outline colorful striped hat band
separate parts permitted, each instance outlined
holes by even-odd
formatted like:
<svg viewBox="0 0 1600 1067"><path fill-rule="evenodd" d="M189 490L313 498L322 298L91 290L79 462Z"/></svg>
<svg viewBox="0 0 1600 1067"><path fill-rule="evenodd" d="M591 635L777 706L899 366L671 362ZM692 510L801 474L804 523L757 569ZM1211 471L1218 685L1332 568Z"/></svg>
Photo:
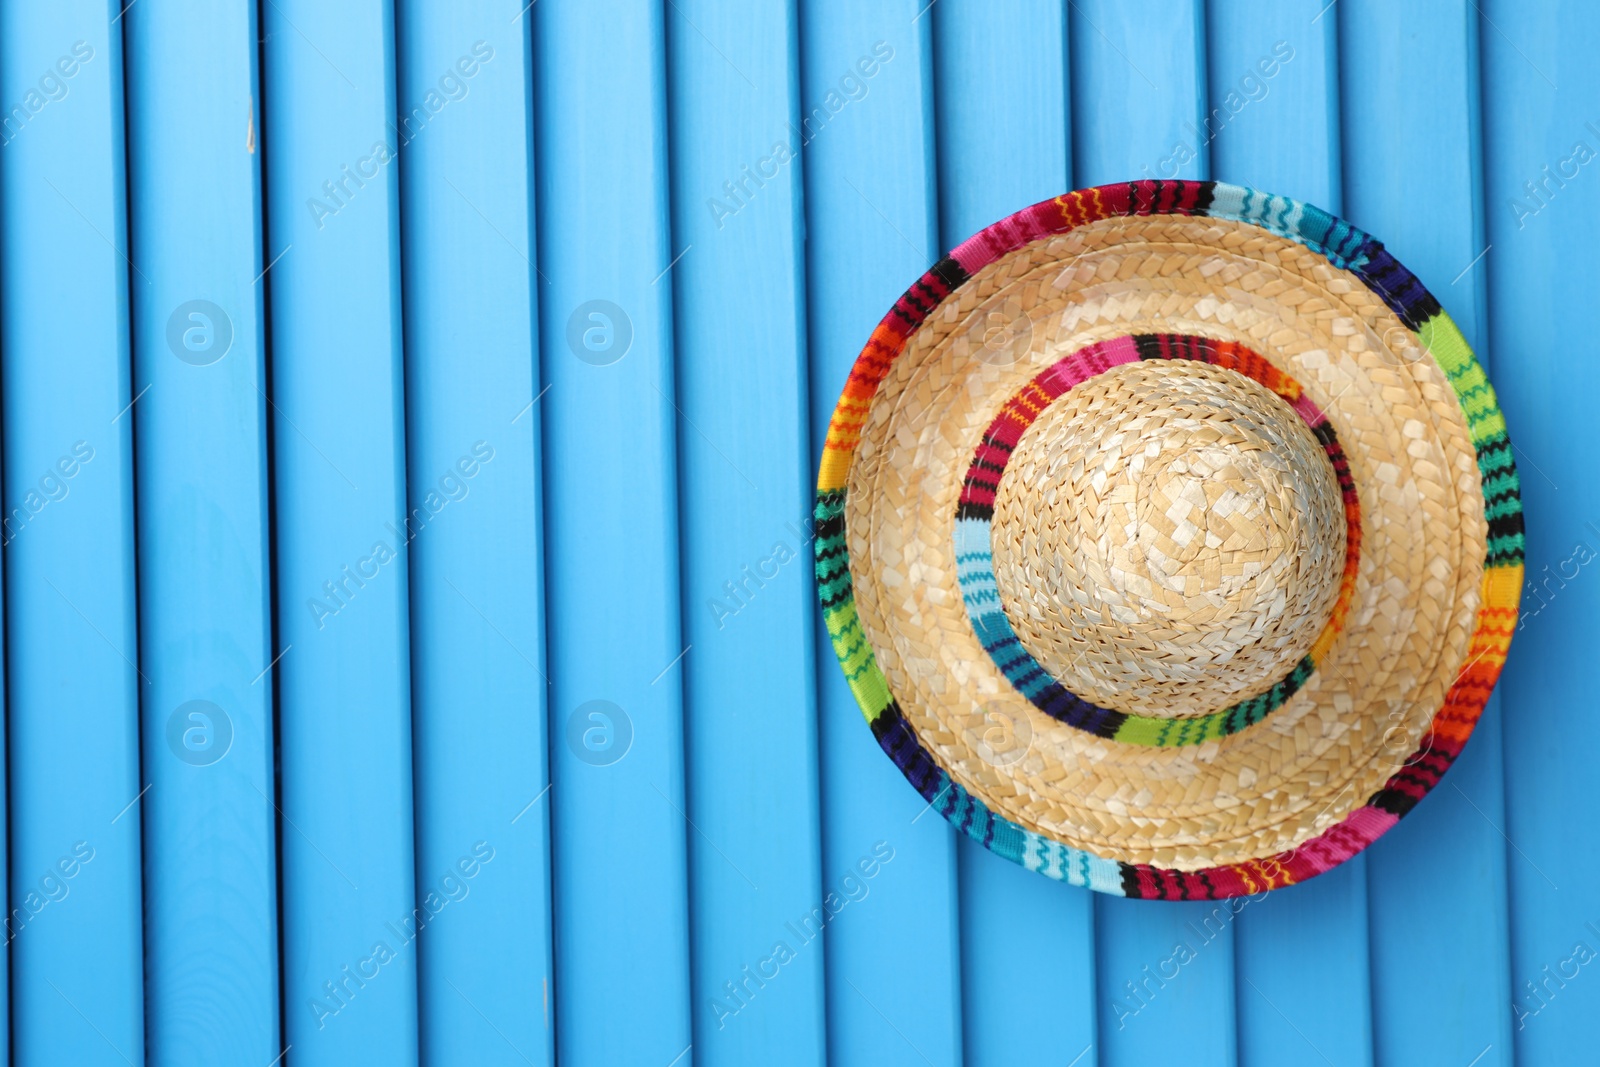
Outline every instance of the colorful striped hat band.
<svg viewBox="0 0 1600 1067"><path fill-rule="evenodd" d="M818 480L816 553L819 596L837 657L879 744L931 806L985 847L1050 877L1118 895L1163 899L1227 898L1297 883L1356 855L1409 811L1458 757L1501 670L1514 628L1523 570L1523 518L1509 439L1491 387L1460 333L1435 300L1376 240L1316 207L1220 183L1140 182L1082 190L1030 207L970 238L915 283L880 322L852 370L831 422Z"/></svg>

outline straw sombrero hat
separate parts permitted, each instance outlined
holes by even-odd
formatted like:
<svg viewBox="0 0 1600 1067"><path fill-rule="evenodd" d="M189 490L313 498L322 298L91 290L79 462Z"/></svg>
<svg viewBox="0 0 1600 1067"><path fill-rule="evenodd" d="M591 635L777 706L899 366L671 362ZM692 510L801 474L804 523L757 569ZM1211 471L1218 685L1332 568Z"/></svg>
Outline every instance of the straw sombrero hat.
<svg viewBox="0 0 1600 1067"><path fill-rule="evenodd" d="M1083 190L1028 208L969 239L914 284L882 320L853 368L830 425L818 483L816 550L819 593L834 648L878 742L932 807L989 849L1051 877L1118 895L1164 899L1223 898L1294 884L1361 851L1414 806L1460 754L1503 664L1514 628L1523 569L1522 514L1510 443L1489 381L1437 300L1374 239L1314 206L1219 183L1145 181Z"/></svg>

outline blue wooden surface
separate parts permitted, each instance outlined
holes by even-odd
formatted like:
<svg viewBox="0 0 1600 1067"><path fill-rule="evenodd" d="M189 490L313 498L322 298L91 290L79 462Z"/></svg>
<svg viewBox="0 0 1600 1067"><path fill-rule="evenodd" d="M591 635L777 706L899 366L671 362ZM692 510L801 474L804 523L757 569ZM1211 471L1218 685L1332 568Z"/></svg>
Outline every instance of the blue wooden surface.
<svg viewBox="0 0 1600 1067"><path fill-rule="evenodd" d="M284 1039L294 1063L413 1062L417 1053L417 928L425 911L414 893L410 684L403 385L397 169L394 165L395 65L393 11L378 0L326 9L305 0L275 0L262 8L268 237L262 255L268 294L275 523L280 752L280 814Z"/></svg>
<svg viewBox="0 0 1600 1067"><path fill-rule="evenodd" d="M141 670L136 619L129 284L140 279L128 260L121 25L111 4L0 6L0 99L19 102L20 116L8 106L0 155L0 352L3 356L8 722L11 1045L18 1063L120 1064L142 1062L144 1047L141 899L140 705L152 688Z"/></svg>
<svg viewBox="0 0 1600 1067"><path fill-rule="evenodd" d="M694 1063L732 1067L752 1063L824 1064L824 942L814 911L840 885L822 881L818 778L809 480L811 465L806 359L803 186L797 130L802 119L795 4L774 3L747 10L705 0L681 0L668 13L673 226L678 262L674 269L683 598L683 668L688 792ZM847 889L871 895L871 884L852 872Z"/></svg>
<svg viewBox="0 0 1600 1067"><path fill-rule="evenodd" d="M216 1062L268 1062L279 1054L276 814L272 805L274 745L268 514L261 239L259 98L256 14L247 6L197 2L132 7L126 15L130 249L136 406L129 411L136 430L140 659L150 683L143 694L144 829L146 1042L151 1061L166 1062L185 1056ZM167 74L185 65L193 80L182 84Z"/></svg>
<svg viewBox="0 0 1600 1067"><path fill-rule="evenodd" d="M1560 1062L1593 1045L1600 1008L1600 983L1587 982L1586 964L1600 948L1600 851L1593 840L1597 806L1593 791L1572 785L1593 780L1587 753L1600 738L1587 671L1600 595L1589 566L1600 543L1600 483L1594 468L1595 424L1582 399L1600 380L1593 354L1572 343L1568 320L1592 306L1600 264L1600 223L1593 206L1594 156L1600 149L1600 117L1595 106L1600 74L1583 56L1600 31L1600 11L1589 5L1488 3L1480 33L1483 56L1484 146L1488 336L1498 374L1496 381L1518 449L1529 529L1525 613L1501 694L1505 713L1505 832L1511 907L1510 983L1512 1030L1519 1063Z"/></svg>
<svg viewBox="0 0 1600 1067"><path fill-rule="evenodd" d="M524 17L534 17L540 262L549 281L541 295L545 452L551 713L557 1043L561 1060L576 1067L676 1061L691 1045L687 838L694 832L685 809L682 696L685 643L681 636L674 363L672 308L674 247L668 214L665 8L632 0L545 0Z"/></svg>
<svg viewBox="0 0 1600 1067"><path fill-rule="evenodd" d="M539 376L533 231L530 39L520 0L442 5L406 1L397 5L400 190L406 368L407 522L403 524L410 572L417 898L433 917L418 942L421 1061L432 1064L547 1064L552 1062L550 860L542 563Z"/></svg>
<svg viewBox="0 0 1600 1067"><path fill-rule="evenodd" d="M1597 364L1566 324L1600 283L1598 12L1570 0L1150 0L811 0L603 0L96 2L0 6L0 400L8 929L0 1060L32 1063L657 1065L1277 1063L1499 1065L1585 1062L1600 1018L1600 857L1588 754L1599 740L1581 667L1600 612L1600 493L1585 397ZM887 307L943 250L1005 213L1073 187L1129 178L1218 177L1312 200L1375 232L1432 289L1491 368L1518 450L1530 529L1526 612L1501 691L1446 782L1364 857L1311 883L1237 905L1132 903L1053 884L958 840L882 755L843 683L811 601L809 497L828 417L853 359ZM1198 950L1176 979L1158 977L1179 942Z"/></svg>

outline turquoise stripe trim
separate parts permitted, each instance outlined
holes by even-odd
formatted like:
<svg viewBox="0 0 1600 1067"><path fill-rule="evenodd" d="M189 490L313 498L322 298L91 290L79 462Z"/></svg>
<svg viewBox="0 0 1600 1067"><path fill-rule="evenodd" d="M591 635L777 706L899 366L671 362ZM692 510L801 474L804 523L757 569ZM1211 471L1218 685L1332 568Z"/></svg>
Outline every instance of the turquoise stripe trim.
<svg viewBox="0 0 1600 1067"><path fill-rule="evenodd" d="M1325 256L1337 267L1357 272L1370 261L1364 250L1373 240L1368 234L1319 208L1283 197L1272 196L1247 187L1218 182L1214 184L1211 204L1205 216L1253 224L1301 244Z"/></svg>
<svg viewBox="0 0 1600 1067"><path fill-rule="evenodd" d="M1125 896L1120 864L1061 844L1031 831L1020 830L1021 843L1018 856L1009 856L1029 870L1069 884L1117 896Z"/></svg>

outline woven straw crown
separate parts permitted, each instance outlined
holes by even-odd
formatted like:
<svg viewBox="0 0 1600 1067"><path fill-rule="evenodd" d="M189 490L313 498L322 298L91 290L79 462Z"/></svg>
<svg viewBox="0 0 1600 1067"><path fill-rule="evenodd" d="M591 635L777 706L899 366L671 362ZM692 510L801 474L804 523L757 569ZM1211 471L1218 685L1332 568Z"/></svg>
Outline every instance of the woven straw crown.
<svg viewBox="0 0 1600 1067"><path fill-rule="evenodd" d="M878 326L852 371L831 423L818 481L816 556L819 594L837 657L879 743L931 806L984 846L1049 877L1120 895L1169 899L1225 898L1300 882L1357 854L1409 811L1459 755L1505 662L1522 580L1522 515L1510 445L1491 387L1458 330L1417 280L1371 237L1315 207L1220 183L1140 182L1083 190L1028 208L967 240L913 285Z"/></svg>

